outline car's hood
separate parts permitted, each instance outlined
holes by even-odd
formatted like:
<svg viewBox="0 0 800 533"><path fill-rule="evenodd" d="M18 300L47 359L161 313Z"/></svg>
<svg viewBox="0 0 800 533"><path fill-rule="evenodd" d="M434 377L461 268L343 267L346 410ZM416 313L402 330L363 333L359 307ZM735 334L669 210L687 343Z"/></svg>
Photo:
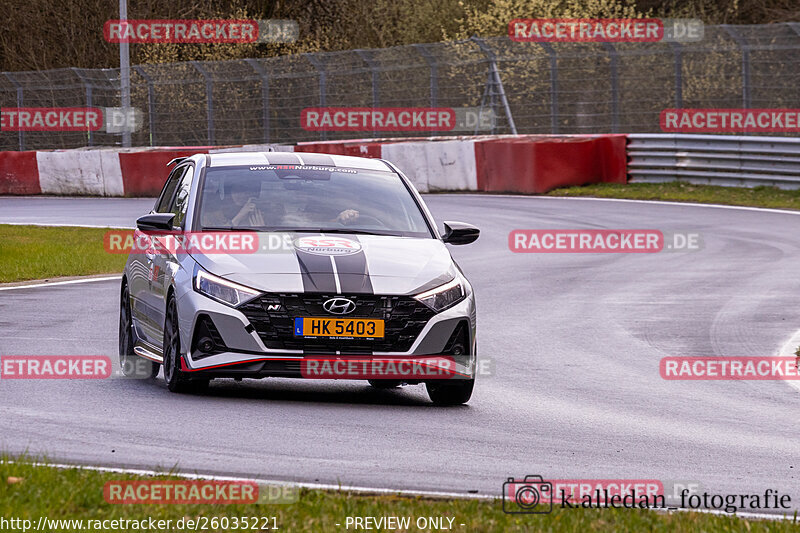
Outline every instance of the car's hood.
<svg viewBox="0 0 800 533"><path fill-rule="evenodd" d="M205 269L211 273L259 290L270 292L316 292L349 294L360 293L391 294L415 294L450 281L455 276L456 268L445 245L439 239L384 236L339 234L331 235L312 234L260 233L258 237L258 250L254 253L212 254L192 253L192 257Z"/></svg>

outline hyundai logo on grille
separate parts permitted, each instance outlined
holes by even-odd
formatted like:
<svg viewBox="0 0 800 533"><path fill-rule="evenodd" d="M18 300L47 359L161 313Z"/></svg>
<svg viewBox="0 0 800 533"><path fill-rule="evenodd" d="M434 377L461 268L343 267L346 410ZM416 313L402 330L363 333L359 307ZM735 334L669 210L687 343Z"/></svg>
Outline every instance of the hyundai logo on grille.
<svg viewBox="0 0 800 533"><path fill-rule="evenodd" d="M323 302L323 309L332 314L344 315L352 312L357 308L354 302L345 298L333 298Z"/></svg>

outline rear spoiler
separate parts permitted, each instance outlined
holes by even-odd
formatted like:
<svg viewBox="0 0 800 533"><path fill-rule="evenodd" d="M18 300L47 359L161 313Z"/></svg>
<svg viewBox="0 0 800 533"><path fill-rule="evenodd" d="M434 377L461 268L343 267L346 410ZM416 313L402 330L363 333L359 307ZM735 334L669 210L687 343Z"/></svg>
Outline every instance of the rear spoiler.
<svg viewBox="0 0 800 533"><path fill-rule="evenodd" d="M177 157L168 162L166 166L169 167L173 165L173 164L177 164L184 161L185 160L189 158L187 157Z"/></svg>

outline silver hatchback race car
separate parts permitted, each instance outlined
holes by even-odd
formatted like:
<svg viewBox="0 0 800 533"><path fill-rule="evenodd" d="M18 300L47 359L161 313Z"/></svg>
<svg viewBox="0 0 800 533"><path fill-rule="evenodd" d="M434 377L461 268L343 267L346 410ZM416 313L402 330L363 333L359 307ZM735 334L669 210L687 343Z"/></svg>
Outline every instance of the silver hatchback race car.
<svg viewBox="0 0 800 533"><path fill-rule="evenodd" d="M332 379L365 379L378 388L424 383L432 402L448 406L469 401L474 385L476 362L476 316L473 290L444 244L469 244L478 238L480 230L466 223L445 222L442 236L413 184L394 166L385 160L311 153L242 153L200 154L177 160L151 213L138 219L132 248L122 277L120 299L119 350L123 372L134 362L146 365L148 374L155 378L161 365L168 389L175 392L201 391L211 379L281 377Z"/></svg>

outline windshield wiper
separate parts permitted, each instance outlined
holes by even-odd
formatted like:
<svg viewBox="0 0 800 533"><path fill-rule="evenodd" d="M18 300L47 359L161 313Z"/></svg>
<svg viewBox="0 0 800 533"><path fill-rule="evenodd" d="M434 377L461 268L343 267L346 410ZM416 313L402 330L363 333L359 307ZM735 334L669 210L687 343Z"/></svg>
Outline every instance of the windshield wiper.
<svg viewBox="0 0 800 533"><path fill-rule="evenodd" d="M388 231L374 231L355 229L333 228L323 228L325 229L308 230L321 233L346 234L360 234L367 235L390 236L399 236L399 234L395 232Z"/></svg>
<svg viewBox="0 0 800 533"><path fill-rule="evenodd" d="M240 226L234 227L212 226L210 227L202 227L202 231L239 231L289 233L318 233L341 234L355 234L385 236L403 236L399 233L387 230L385 231L379 230L374 231L358 229L334 228L260 228Z"/></svg>

